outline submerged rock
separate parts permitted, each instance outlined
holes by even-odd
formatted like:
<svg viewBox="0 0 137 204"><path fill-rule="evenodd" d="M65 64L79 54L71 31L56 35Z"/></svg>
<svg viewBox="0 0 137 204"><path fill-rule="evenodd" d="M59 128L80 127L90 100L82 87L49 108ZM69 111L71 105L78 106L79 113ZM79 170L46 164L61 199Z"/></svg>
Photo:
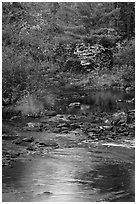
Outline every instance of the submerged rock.
<svg viewBox="0 0 137 204"><path fill-rule="evenodd" d="M73 129L81 128L80 127L80 125L76 123L72 123L71 125L70 123L70 128Z"/></svg>
<svg viewBox="0 0 137 204"><path fill-rule="evenodd" d="M43 196L41 195L46 194L48 196L54 194L52 192L46 191L44 192L43 192L36 194L39 196Z"/></svg>
<svg viewBox="0 0 137 204"><path fill-rule="evenodd" d="M38 146L58 146L58 145L55 141L49 140L45 141L40 141L38 144Z"/></svg>
<svg viewBox="0 0 137 204"><path fill-rule="evenodd" d="M38 149L34 146L30 145L30 146L25 149L31 151L36 151Z"/></svg>
<svg viewBox="0 0 137 204"><path fill-rule="evenodd" d="M5 140L14 140L18 138L18 135L14 135L2 134L2 139Z"/></svg>
<svg viewBox="0 0 137 204"><path fill-rule="evenodd" d="M34 141L34 138L32 137L28 137L26 138L22 138L24 139L20 138L16 139L13 141L13 143L19 145L17 144L21 145L20 144L30 143Z"/></svg>
<svg viewBox="0 0 137 204"><path fill-rule="evenodd" d="M55 133L60 133L62 131L61 128L54 128L52 131Z"/></svg>
<svg viewBox="0 0 137 204"><path fill-rule="evenodd" d="M29 137L27 138L23 138L22 141L25 142L33 142L34 140L34 138L33 137Z"/></svg>
<svg viewBox="0 0 137 204"><path fill-rule="evenodd" d="M52 110L47 111L49 110L45 111L46 115L51 116L53 116L57 115L56 111Z"/></svg>
<svg viewBox="0 0 137 204"><path fill-rule="evenodd" d="M12 142L15 144L17 144L17 145L22 143L22 139L20 138L16 139Z"/></svg>

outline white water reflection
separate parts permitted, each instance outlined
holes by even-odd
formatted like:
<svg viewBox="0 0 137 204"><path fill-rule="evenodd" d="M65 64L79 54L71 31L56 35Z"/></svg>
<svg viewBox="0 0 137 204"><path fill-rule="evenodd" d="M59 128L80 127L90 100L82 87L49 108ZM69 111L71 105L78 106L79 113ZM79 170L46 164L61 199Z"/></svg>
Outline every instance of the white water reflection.
<svg viewBox="0 0 137 204"><path fill-rule="evenodd" d="M123 141L118 142L114 142L108 143L110 142L103 143L101 144L107 146L120 147L131 148L135 148L135 139L129 140L128 139Z"/></svg>
<svg viewBox="0 0 137 204"><path fill-rule="evenodd" d="M81 148L75 148L57 149L48 156L44 158L36 159L31 160L33 161L27 162L25 161L16 163L13 169L8 169L7 171L3 172L4 176L3 183L6 183L5 189L9 186L10 190L9 190L7 195L2 199L5 201L21 201L19 202L30 201L35 202L37 201L42 202L46 202L50 201L54 202L88 202L92 202L101 200L106 199L110 197L115 198L116 194L117 195L126 200L125 195L130 199L134 201L134 195L133 174L134 168L132 164L128 163L128 156L123 159L127 161L127 163L123 163L122 159L123 155L116 155L113 150L114 158L111 153L112 149L108 150L106 146L96 148L92 147L91 149ZM14 192L15 196L11 199L11 195L12 197ZM128 186L130 182L132 185Z"/></svg>

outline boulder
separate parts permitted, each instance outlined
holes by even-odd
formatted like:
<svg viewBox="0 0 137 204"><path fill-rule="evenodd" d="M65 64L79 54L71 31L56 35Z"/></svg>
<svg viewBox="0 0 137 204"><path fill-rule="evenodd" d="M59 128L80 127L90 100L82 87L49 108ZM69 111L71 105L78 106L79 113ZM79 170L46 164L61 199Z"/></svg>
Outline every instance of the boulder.
<svg viewBox="0 0 137 204"><path fill-rule="evenodd" d="M47 121L50 122L68 122L69 121L67 117L68 116L62 115L58 115L60 114L57 115L52 117Z"/></svg>
<svg viewBox="0 0 137 204"><path fill-rule="evenodd" d="M23 130L28 131L41 131L43 127L43 124L42 123L30 122L31 123L27 123L25 127L23 127Z"/></svg>
<svg viewBox="0 0 137 204"><path fill-rule="evenodd" d="M104 122L106 125L111 125L112 121L109 119L105 119Z"/></svg>
<svg viewBox="0 0 137 204"><path fill-rule="evenodd" d="M81 103L80 105L80 102L73 102L75 103L70 103L69 106L71 108L80 107Z"/></svg>
<svg viewBox="0 0 137 204"><path fill-rule="evenodd" d="M124 90L127 92L134 91L134 87L128 87Z"/></svg>
<svg viewBox="0 0 137 204"><path fill-rule="evenodd" d="M37 122L33 123L35 122L31 122L26 124L28 125L26 126L31 127L43 127L43 124L41 123L35 123Z"/></svg>
<svg viewBox="0 0 137 204"><path fill-rule="evenodd" d="M100 126L101 131L102 130L106 130L111 131L113 128L113 126L107 125L103 126Z"/></svg>
<svg viewBox="0 0 137 204"><path fill-rule="evenodd" d="M87 104L84 105L83 103L80 107L81 112L82 111L85 111L90 109L90 105L85 105Z"/></svg>
<svg viewBox="0 0 137 204"><path fill-rule="evenodd" d="M112 115L113 125L114 123L114 125L126 123L127 121L127 114L124 112L119 112Z"/></svg>

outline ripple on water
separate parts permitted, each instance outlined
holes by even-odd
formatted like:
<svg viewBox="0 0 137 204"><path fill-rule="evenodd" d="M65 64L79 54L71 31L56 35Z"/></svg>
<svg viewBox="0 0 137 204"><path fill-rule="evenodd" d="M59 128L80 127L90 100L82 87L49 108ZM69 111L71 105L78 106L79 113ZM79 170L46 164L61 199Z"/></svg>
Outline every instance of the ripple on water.
<svg viewBox="0 0 137 204"><path fill-rule="evenodd" d="M134 201L134 167L133 163L128 162L134 159L131 157L133 153L129 148L118 147L119 149L115 147L110 147L104 146L100 146L102 145L90 148L71 148L57 149L45 157L46 158L35 159L28 163L27 161L21 162L16 162L16 163L11 170L10 168L3 172L3 180L4 186L3 191L9 186L11 190L8 195L8 197L6 193L3 193L3 201L9 201L11 196L13 202L18 201L18 202L27 201L45 201L73 202L77 201L78 202L93 202L103 200L112 200L114 199L126 201L127 194L130 200ZM123 149L123 153L121 153L121 148ZM16 192L16 196L13 195L15 191Z"/></svg>

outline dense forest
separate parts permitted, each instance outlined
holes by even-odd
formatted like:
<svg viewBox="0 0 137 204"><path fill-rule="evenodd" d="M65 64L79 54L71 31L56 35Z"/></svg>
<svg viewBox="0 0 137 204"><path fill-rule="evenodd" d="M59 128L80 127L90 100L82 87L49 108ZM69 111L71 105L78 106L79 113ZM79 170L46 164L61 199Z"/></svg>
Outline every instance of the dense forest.
<svg viewBox="0 0 137 204"><path fill-rule="evenodd" d="M2 2L2 168L2 202L135 202L135 2L51 2L16 2Z"/></svg>
<svg viewBox="0 0 137 204"><path fill-rule="evenodd" d="M3 68L2 75L2 95L3 105L13 104L26 95L34 93L39 96L45 88L52 85L58 88L62 86L79 86L96 89L104 88L117 87L125 89L128 87L134 89L135 75L135 2L46 2L37 3L33 2L3 2L2 7L2 64Z"/></svg>

